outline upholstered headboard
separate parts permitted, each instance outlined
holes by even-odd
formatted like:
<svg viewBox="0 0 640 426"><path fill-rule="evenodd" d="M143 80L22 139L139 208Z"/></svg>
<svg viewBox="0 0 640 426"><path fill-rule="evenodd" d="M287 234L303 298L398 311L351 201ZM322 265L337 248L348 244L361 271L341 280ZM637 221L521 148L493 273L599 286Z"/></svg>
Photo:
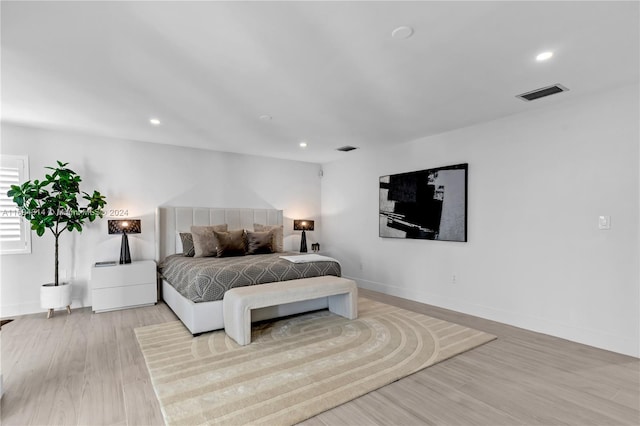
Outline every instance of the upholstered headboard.
<svg viewBox="0 0 640 426"><path fill-rule="evenodd" d="M272 209L251 209L237 208L233 209L223 208L181 207L166 206L158 208L156 212L156 259L159 263L168 255L176 253L176 237L178 232L189 232L192 225L198 225L203 226L208 225L227 224L229 229L247 229L252 230L254 223L269 225L283 225L283 211Z"/></svg>

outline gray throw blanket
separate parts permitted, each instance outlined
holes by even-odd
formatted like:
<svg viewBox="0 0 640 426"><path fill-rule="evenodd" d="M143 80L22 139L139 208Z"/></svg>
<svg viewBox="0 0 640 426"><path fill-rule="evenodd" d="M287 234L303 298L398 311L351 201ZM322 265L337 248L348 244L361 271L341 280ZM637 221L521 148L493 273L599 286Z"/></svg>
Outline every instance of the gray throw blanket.
<svg viewBox="0 0 640 426"><path fill-rule="evenodd" d="M302 263L293 263L279 257L282 255L294 253L272 253L265 254L218 258L214 257L198 258L188 257L178 254L169 256L164 260L162 268L162 275L180 294L194 302L201 302L222 300L224 293L231 288L280 281L284 281L328 275L341 276L341 268L339 263L334 261L325 261Z"/></svg>

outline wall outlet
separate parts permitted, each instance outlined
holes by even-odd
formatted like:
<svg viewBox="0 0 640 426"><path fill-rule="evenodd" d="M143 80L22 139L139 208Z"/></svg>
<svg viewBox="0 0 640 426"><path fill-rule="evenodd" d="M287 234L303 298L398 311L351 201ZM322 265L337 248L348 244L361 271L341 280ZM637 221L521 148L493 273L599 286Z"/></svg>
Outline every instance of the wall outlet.
<svg viewBox="0 0 640 426"><path fill-rule="evenodd" d="M456 284L458 279L458 275L455 273L454 272L451 276L451 282L452 284Z"/></svg>

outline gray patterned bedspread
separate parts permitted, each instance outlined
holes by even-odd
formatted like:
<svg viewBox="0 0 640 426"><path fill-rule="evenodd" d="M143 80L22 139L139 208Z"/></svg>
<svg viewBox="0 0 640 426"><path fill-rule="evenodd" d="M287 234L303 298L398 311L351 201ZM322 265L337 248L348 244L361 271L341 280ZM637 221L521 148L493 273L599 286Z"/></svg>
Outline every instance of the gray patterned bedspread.
<svg viewBox="0 0 640 426"><path fill-rule="evenodd" d="M185 257L179 254L168 256L164 261L162 267L162 276L181 294L194 302L201 302L222 300L224 293L231 288L279 281L283 281L327 275L341 276L341 268L339 262L327 261L303 263L294 263L280 258L281 255L291 255L295 253L273 253L235 257L216 258L212 257L201 258Z"/></svg>

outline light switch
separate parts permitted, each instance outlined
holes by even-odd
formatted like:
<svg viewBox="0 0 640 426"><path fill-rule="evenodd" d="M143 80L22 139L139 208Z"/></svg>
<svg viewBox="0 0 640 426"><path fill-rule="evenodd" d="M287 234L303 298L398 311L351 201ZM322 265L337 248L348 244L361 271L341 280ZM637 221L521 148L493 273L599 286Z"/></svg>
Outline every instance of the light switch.
<svg viewBox="0 0 640 426"><path fill-rule="evenodd" d="M609 216L599 216L599 221L598 225L600 230L609 230L611 226L611 217Z"/></svg>

